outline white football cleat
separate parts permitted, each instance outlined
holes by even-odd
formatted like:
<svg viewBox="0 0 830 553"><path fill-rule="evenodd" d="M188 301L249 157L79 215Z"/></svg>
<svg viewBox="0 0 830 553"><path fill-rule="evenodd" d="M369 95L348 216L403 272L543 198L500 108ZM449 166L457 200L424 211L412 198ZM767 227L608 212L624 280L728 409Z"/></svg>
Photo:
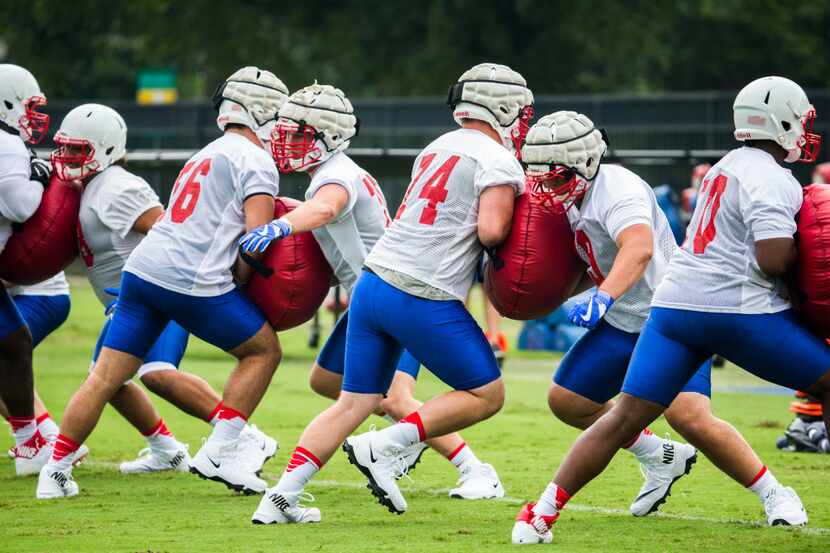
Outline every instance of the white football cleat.
<svg viewBox="0 0 830 553"><path fill-rule="evenodd" d="M245 466L253 472L258 475L267 461L276 455L279 447L278 441L267 435L252 424L244 427L240 434L240 440L238 446L240 458Z"/></svg>
<svg viewBox="0 0 830 553"><path fill-rule="evenodd" d="M378 432L371 431L360 435L347 438L344 442L342 447L351 464L355 465L368 479L367 486L380 503L388 508L391 513L401 514L407 510L407 504L398 487L396 482L401 476L406 475L408 466L400 455L402 451L391 446L374 443Z"/></svg>
<svg viewBox="0 0 830 553"><path fill-rule="evenodd" d="M638 495L630 506L630 513L635 516L645 516L658 510L659 506L664 503L671 494L671 488L674 482L690 472L697 459L696 449L691 445L665 439L660 447L651 454L647 460L641 462L641 468L645 481Z"/></svg>
<svg viewBox="0 0 830 553"><path fill-rule="evenodd" d="M481 464L465 467L459 478L457 487L449 491L449 498L474 500L479 499L491 499L504 497L505 491L493 466L485 463L479 463Z"/></svg>
<svg viewBox="0 0 830 553"><path fill-rule="evenodd" d="M511 536L511 542L514 544L551 544L553 538L551 528L553 524L559 517L559 513L549 516L541 515L537 515L532 511L536 503L529 503L523 506L521 511L517 514Z"/></svg>
<svg viewBox="0 0 830 553"><path fill-rule="evenodd" d="M317 523L321 521L321 514L319 509L313 507L309 508L299 504L300 499L310 502L314 502L314 498L310 493L283 494L274 487L266 491L257 509L252 516L252 524L260 524Z"/></svg>
<svg viewBox="0 0 830 553"><path fill-rule="evenodd" d="M79 492L78 484L72 478L71 471L66 472L51 470L48 466L44 466L41 470L39 475L36 493L36 499L52 499L77 496Z"/></svg>
<svg viewBox="0 0 830 553"><path fill-rule="evenodd" d="M24 443L14 448L14 453L15 467L17 476L25 476L38 474L50 459L53 450L54 442L48 442L39 432L35 432L34 436Z"/></svg>
<svg viewBox="0 0 830 553"><path fill-rule="evenodd" d="M119 466L120 472L124 474L150 473L171 470L182 472L186 472L189 470L190 458L187 445L177 442L179 446L175 449L165 450L155 450L149 447L140 451L136 460L132 461L122 462Z"/></svg>
<svg viewBox="0 0 830 553"><path fill-rule="evenodd" d="M802 526L807 524L808 520L807 514L799 497L791 487L785 487L780 484L771 488L766 494L762 500L765 511L767 517L767 521L770 526L782 525L789 526Z"/></svg>
<svg viewBox="0 0 830 553"><path fill-rule="evenodd" d="M401 457L406 466L406 470L397 476L397 480L404 476L404 473L408 473L415 469L418 463L420 462L424 452L429 448L424 442L418 442L402 450L400 454Z"/></svg>
<svg viewBox="0 0 830 553"><path fill-rule="evenodd" d="M190 462L190 471L202 478L223 483L230 489L249 495L261 494L267 489L267 483L255 475L240 459L236 441L220 448L212 447L206 442Z"/></svg>

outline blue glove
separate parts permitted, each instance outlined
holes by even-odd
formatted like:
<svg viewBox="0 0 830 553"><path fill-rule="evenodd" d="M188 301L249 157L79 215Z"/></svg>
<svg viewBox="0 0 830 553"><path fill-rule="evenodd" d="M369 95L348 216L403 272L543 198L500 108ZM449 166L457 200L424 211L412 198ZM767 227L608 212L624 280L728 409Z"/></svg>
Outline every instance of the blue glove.
<svg viewBox="0 0 830 553"><path fill-rule="evenodd" d="M104 316L110 316L114 312L118 302L118 297L120 292L120 288L105 288L104 291L105 293L114 297L114 298L105 308Z"/></svg>
<svg viewBox="0 0 830 553"><path fill-rule="evenodd" d="M568 315L568 319L574 324L581 327L590 329L594 328L605 315L614 303L614 299L610 295L605 292L597 290L592 295L587 301L581 302L573 306Z"/></svg>
<svg viewBox="0 0 830 553"><path fill-rule="evenodd" d="M292 230L291 224L284 220L278 219L254 229L241 237L239 241L240 248L247 254L264 252L272 241L279 240L290 235Z"/></svg>

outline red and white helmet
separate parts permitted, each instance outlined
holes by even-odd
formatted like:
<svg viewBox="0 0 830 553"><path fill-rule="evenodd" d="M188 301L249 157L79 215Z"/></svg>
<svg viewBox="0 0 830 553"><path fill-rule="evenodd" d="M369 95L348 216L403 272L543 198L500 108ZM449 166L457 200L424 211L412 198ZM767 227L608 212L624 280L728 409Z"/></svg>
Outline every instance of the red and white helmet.
<svg viewBox="0 0 830 553"><path fill-rule="evenodd" d="M734 135L738 141L757 140L770 140L775 142L788 152L784 162L814 162L817 158L821 142L821 136L812 132L816 111L810 103L806 94L798 84L786 78L777 76L769 76L754 80L743 88L738 94L733 105L733 112L735 128Z"/></svg>
<svg viewBox="0 0 830 553"><path fill-rule="evenodd" d="M39 143L45 136L49 126L49 115L36 110L45 105L47 101L34 76L27 70L19 66L11 64L0 64L0 122L18 133L24 141L34 144Z"/></svg>
<svg viewBox="0 0 830 553"><path fill-rule="evenodd" d="M336 153L349 147L351 139L357 135L359 130L359 121L355 115L352 104L341 90L329 85L320 85L315 82L291 95L279 110L279 116L271 140L272 154L280 171L287 173L298 171L306 171L322 163Z"/></svg>
<svg viewBox="0 0 830 553"><path fill-rule="evenodd" d="M534 98L522 75L506 66L492 63L481 63L464 72L455 84L449 90L447 102L452 109L455 121L460 125L464 119L480 120L486 122L501 136L503 145L519 157L521 153L521 146L528 131L533 115Z"/></svg>
<svg viewBox="0 0 830 553"><path fill-rule="evenodd" d="M84 104L71 110L64 118L54 138L57 148L52 152L51 159L55 173L64 181L81 180L104 170L126 156L127 127L123 118L112 108L99 104Z"/></svg>
<svg viewBox="0 0 830 553"><path fill-rule="evenodd" d="M607 150L607 139L603 130L597 129L587 116L573 111L559 111L545 116L530 128L522 152L522 159L526 167L527 183L531 193L545 204L557 211L565 211L582 197L597 174L603 157Z"/></svg>
<svg viewBox="0 0 830 553"><path fill-rule="evenodd" d="M251 128L266 147L274 127L278 111L288 97L289 91L285 84L271 72L252 66L247 66L236 71L218 87L213 96L213 103L218 112L217 125L223 132L227 124L236 124Z"/></svg>

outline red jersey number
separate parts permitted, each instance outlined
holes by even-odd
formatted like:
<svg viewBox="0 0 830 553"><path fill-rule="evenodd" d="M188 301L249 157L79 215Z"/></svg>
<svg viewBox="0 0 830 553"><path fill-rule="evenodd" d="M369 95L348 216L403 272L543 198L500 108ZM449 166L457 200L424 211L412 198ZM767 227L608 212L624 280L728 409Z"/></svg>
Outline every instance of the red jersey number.
<svg viewBox="0 0 830 553"><path fill-rule="evenodd" d="M201 191L201 179L209 173L211 162L209 158L201 161L194 169L195 162L190 162L184 166L177 179L170 197L176 196L171 208L171 220L175 223L182 223L191 216L196 207Z"/></svg>
<svg viewBox="0 0 830 553"><path fill-rule="evenodd" d="M428 226L434 225L440 204L446 201L448 194L446 185L453 170L460 158L457 154L446 159L431 175L424 184L418 198L428 200L419 218L419 223ZM403 201L396 215L396 219L401 217L406 208L406 204L412 190L422 178L435 158L435 154L428 154L421 159L418 172L408 188Z"/></svg>
<svg viewBox="0 0 830 553"><path fill-rule="evenodd" d="M714 240L717 231L715 223L717 214L719 210L722 196L725 191L728 178L722 174L717 176L714 180L708 180L704 181L701 187L699 201L701 201L704 194L706 194L705 204L700 211L696 226L696 230L693 241L693 253L697 255L705 253L706 246ZM704 223L708 213L708 220Z"/></svg>
<svg viewBox="0 0 830 553"><path fill-rule="evenodd" d="M600 269L595 258L592 245L586 233L580 229L575 232L575 242L577 250L584 253L589 266L587 270L589 276L597 286L601 285L604 281L605 278Z"/></svg>
<svg viewBox="0 0 830 553"><path fill-rule="evenodd" d="M381 207L385 218L385 227L388 227L391 222L384 197L377 181L369 174L364 174L362 178L363 183L371 197L373 197L377 200Z"/></svg>

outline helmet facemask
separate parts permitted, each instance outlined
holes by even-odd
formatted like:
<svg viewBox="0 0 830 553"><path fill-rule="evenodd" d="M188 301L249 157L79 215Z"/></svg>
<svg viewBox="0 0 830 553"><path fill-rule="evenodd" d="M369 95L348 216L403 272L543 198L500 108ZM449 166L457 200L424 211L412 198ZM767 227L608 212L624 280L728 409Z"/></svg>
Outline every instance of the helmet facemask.
<svg viewBox="0 0 830 553"><path fill-rule="evenodd" d="M554 163L550 165L548 171L540 171L528 169L526 176L526 184L532 196L543 206L555 213L565 213L577 202L583 197L588 188L588 181L574 169L568 166Z"/></svg>
<svg viewBox="0 0 830 553"><path fill-rule="evenodd" d="M810 109L801 119L801 123L804 131L802 136L799 141L800 151L800 155L796 161L802 163L813 163L817 160L822 140L821 136L813 131L814 122L816 117L816 113L815 109Z"/></svg>
<svg viewBox="0 0 830 553"><path fill-rule="evenodd" d="M23 103L24 109L24 113L20 118L18 123L22 138L27 142L33 144L37 144L41 142L48 131L50 118L48 114L37 111L37 108L47 105L47 99L43 96L33 96Z"/></svg>
<svg viewBox="0 0 830 553"><path fill-rule="evenodd" d="M324 153L321 147L322 137L318 131L303 121L298 122L286 119L281 117L277 122L271 135L270 143L272 155L280 171L284 173L289 173L307 170L323 161Z"/></svg>
<svg viewBox="0 0 830 553"><path fill-rule="evenodd" d="M51 153L51 161L55 174L63 181L82 180L97 173L100 169L100 164L95 158L95 149L90 141L83 139L76 139L65 136L58 132L53 141L59 146Z"/></svg>
<svg viewBox="0 0 830 553"><path fill-rule="evenodd" d="M534 115L534 110L532 105L528 105L522 109L516 122L511 128L510 133L510 138L512 149L518 160L521 161L521 149L530 128L530 122Z"/></svg>

